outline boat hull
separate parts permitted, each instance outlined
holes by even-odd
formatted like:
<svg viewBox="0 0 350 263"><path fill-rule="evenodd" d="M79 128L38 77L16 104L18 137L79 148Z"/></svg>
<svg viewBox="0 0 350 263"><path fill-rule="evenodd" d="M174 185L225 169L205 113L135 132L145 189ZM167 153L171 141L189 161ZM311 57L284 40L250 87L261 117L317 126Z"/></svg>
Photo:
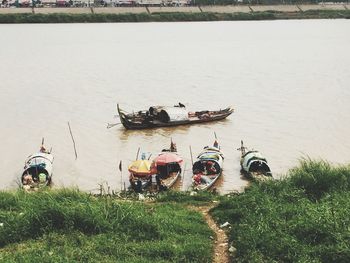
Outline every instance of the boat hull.
<svg viewBox="0 0 350 263"><path fill-rule="evenodd" d="M150 186L152 182L151 181L151 177L147 178L143 177L144 178L135 178L134 180L130 180L130 185L129 190L132 190L136 192L136 193L140 193L145 190Z"/></svg>
<svg viewBox="0 0 350 263"><path fill-rule="evenodd" d="M216 111L210 112L212 116L204 117L190 117L184 120L171 120L167 122L163 122L159 120L145 121L137 122L135 121L131 121L133 114L128 114L121 110L118 104L118 113L122 124L126 129L137 130L144 129L148 129L162 127L168 127L186 125L196 124L222 120L226 118L233 113L233 109L229 107L223 110ZM144 110L140 112L145 112Z"/></svg>
<svg viewBox="0 0 350 263"><path fill-rule="evenodd" d="M181 173L181 171L174 173L170 175L166 178L161 180L161 183L160 183L158 178L156 177L158 189L161 190L166 190L171 188L176 182L179 178Z"/></svg>
<svg viewBox="0 0 350 263"><path fill-rule="evenodd" d="M250 151L246 153L241 157L241 173L249 179L262 181L274 178L272 176L271 170L266 160L259 151Z"/></svg>
<svg viewBox="0 0 350 263"><path fill-rule="evenodd" d="M163 151L153 160L152 165L153 168L156 173L156 180L157 186L160 191L169 189L174 185L179 178L184 164L183 158L174 151Z"/></svg>
<svg viewBox="0 0 350 263"><path fill-rule="evenodd" d="M207 147L201 152L197 158L197 160L194 164L192 170L193 170L192 185L194 190L201 191L209 190L215 183L222 174L223 164L224 158L222 153L219 148L215 147ZM212 165L217 172L215 173L208 172L209 169L206 169L206 167L209 162L213 164ZM197 178L198 174L200 174L200 179Z"/></svg>
<svg viewBox="0 0 350 263"><path fill-rule="evenodd" d="M24 170L21 177L21 182L24 189L29 190L36 190L43 187L48 186L51 184L53 172L53 162L54 158L51 153L42 152L38 152L28 157L25 163ZM27 180L29 175L30 181Z"/></svg>

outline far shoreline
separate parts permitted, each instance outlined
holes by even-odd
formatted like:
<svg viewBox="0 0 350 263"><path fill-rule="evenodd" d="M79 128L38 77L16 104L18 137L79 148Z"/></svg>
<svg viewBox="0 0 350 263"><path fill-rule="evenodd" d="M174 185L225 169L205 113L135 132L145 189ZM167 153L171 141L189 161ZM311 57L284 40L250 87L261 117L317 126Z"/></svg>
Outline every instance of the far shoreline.
<svg viewBox="0 0 350 263"><path fill-rule="evenodd" d="M265 5L248 6L246 5L238 6L196 6L174 7L115 7L111 8L97 7L75 8L0 8L0 24L44 23L112 23L135 22L192 22L215 21L236 21L279 20L302 19L350 19L350 6L340 5Z"/></svg>

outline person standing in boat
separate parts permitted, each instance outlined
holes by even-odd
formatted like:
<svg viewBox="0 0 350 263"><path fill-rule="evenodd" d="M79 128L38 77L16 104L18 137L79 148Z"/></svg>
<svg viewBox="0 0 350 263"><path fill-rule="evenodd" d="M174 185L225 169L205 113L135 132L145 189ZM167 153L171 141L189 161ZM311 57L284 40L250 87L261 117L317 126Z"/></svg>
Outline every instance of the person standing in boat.
<svg viewBox="0 0 350 263"><path fill-rule="evenodd" d="M219 145L217 140L216 139L213 145L215 148L219 148Z"/></svg>
<svg viewBox="0 0 350 263"><path fill-rule="evenodd" d="M171 141L170 150L170 152L177 152L177 150L176 143L173 143L173 141Z"/></svg>
<svg viewBox="0 0 350 263"><path fill-rule="evenodd" d="M42 145L41 144L40 151L42 153L48 153L48 152L44 146Z"/></svg>

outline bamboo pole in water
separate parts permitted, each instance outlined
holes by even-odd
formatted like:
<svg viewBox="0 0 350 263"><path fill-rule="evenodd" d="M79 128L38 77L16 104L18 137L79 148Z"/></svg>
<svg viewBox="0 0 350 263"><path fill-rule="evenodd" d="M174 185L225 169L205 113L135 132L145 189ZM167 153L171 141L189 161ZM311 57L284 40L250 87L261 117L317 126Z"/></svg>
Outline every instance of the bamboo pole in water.
<svg viewBox="0 0 350 263"><path fill-rule="evenodd" d="M123 184L122 167L122 160L120 160L119 167L121 178L121 185L120 183L121 190L122 192Z"/></svg>
<svg viewBox="0 0 350 263"><path fill-rule="evenodd" d="M193 159L191 146L189 146L190 149L191 161L193 167Z"/></svg>
<svg viewBox="0 0 350 263"><path fill-rule="evenodd" d="M140 147L139 147L137 152L136 159L137 160L138 160L139 150L140 152Z"/></svg>
<svg viewBox="0 0 350 263"><path fill-rule="evenodd" d="M70 133L73 143L75 155L76 158L74 159L77 160L78 155L77 154L75 142L75 140L74 140L70 124L68 121L68 125Z"/></svg>
<svg viewBox="0 0 350 263"><path fill-rule="evenodd" d="M182 179L181 177L182 181L182 189L184 189L185 182L184 178L185 180L185 174L186 166L187 162L185 162L182 173Z"/></svg>

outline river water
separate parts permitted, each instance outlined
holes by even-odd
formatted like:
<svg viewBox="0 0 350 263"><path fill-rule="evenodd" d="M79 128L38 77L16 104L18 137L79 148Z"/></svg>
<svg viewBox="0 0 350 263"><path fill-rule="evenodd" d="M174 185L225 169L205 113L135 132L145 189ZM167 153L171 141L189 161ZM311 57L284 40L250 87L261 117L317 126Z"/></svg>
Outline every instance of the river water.
<svg viewBox="0 0 350 263"><path fill-rule="evenodd" d="M191 160L189 148L190 144L194 157L204 146L212 144L215 131L225 155L224 174L217 187L221 193L242 189L249 183L241 177L239 164L240 154L237 150L242 138L248 147L260 150L268 160L275 176L280 177L297 164L301 157L322 158L336 164L350 163L350 48L349 20L298 20L288 21L166 23L80 24L0 25L1 48L0 53L0 108L1 112L0 139L1 189L14 189L26 157L39 149L41 138L45 136L45 146L52 147L55 158L53 183L55 187L78 187L85 191L94 191L99 184L107 181L111 189L120 189L121 177L118 167L120 159L123 164L122 180L127 182L127 165L135 159L138 147L144 152L155 154L169 145L171 137L177 144L178 150L187 163L183 182L178 188L185 189L190 185ZM181 102L194 110L222 108L232 104L236 111L224 121L200 125L138 131L127 131L121 125L106 130L107 122L115 122L116 106L117 101L127 110L140 109L159 104L172 105ZM68 120L71 125L79 157L75 160L73 145L67 124Z"/></svg>

